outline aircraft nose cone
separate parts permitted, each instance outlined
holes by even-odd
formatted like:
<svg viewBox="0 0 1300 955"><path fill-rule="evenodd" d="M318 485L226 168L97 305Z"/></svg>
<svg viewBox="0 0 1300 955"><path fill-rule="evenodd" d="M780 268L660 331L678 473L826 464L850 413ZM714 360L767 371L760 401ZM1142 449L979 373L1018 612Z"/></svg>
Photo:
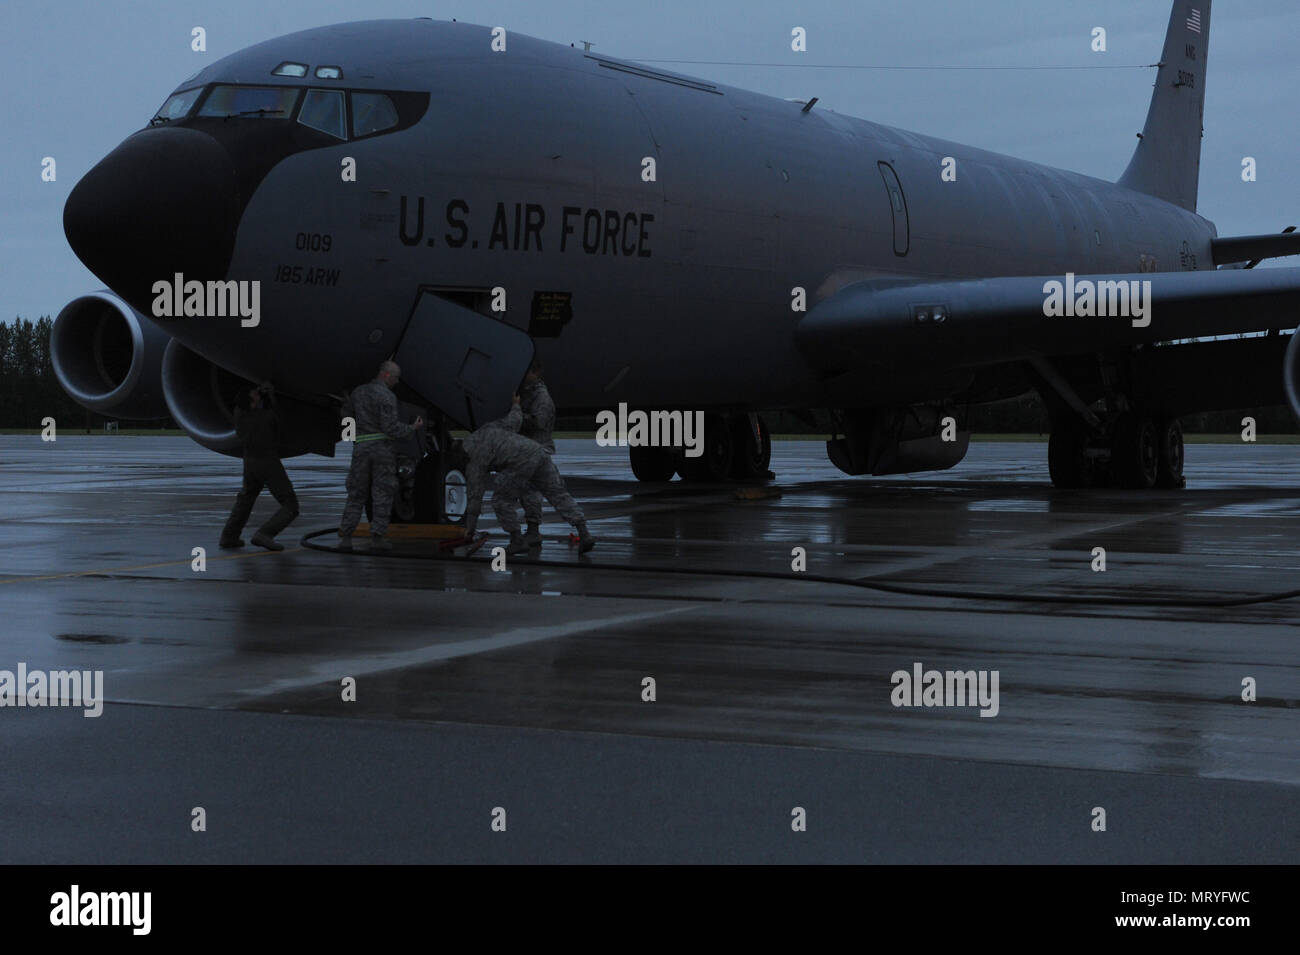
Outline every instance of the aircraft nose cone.
<svg viewBox="0 0 1300 955"><path fill-rule="evenodd" d="M239 195L234 167L229 155L214 138L189 128L146 129L130 137L88 172L71 192L64 209L64 230L70 244L81 261L110 288L144 312L152 298L152 284L159 280L172 281L176 272L201 281L224 278L229 267L239 215Z"/></svg>

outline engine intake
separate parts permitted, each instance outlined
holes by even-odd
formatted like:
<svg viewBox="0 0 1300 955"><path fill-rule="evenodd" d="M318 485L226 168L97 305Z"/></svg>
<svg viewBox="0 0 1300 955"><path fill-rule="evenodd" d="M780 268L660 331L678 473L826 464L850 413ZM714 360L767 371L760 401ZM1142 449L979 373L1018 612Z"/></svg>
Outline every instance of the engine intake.
<svg viewBox="0 0 1300 955"><path fill-rule="evenodd" d="M91 410L126 419L148 420L166 418L168 413L161 382L161 365L170 336L111 292L103 290L76 298L62 309L54 321L50 345L53 368L60 385L79 404Z"/></svg>
<svg viewBox="0 0 1300 955"><path fill-rule="evenodd" d="M241 395L253 387L253 383L220 367L173 339L164 353L162 364L162 381L167 407L176 423L194 440L205 447L234 457L242 457L242 447L234 427L234 409ZM282 458L311 453L333 456L335 445L341 435L339 415L332 410L282 395L276 401L282 442L279 453Z"/></svg>

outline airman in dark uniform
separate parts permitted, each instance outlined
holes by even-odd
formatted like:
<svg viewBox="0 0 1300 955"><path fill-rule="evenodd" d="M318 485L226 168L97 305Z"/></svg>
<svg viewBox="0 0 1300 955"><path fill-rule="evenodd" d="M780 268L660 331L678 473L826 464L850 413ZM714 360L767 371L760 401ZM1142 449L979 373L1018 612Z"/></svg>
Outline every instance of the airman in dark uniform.
<svg viewBox="0 0 1300 955"><path fill-rule="evenodd" d="M270 550L281 551L284 546L273 539L300 513L295 492L279 457L280 438L278 417L274 405L274 390L270 383L265 383L246 392L247 406L241 404L235 411L235 431L243 443L243 484L218 542L222 548L238 548L246 543L239 536L263 487L268 488L280 507L252 537L253 544Z"/></svg>

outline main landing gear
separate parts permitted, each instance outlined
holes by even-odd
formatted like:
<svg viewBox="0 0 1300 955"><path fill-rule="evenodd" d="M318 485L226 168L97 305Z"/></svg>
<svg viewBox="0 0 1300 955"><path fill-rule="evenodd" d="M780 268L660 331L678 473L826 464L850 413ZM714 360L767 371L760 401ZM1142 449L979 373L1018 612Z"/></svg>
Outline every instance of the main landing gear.
<svg viewBox="0 0 1300 955"><path fill-rule="evenodd" d="M1128 409L1091 424L1063 410L1054 422L1048 449L1050 477L1057 488L1117 487L1141 490L1155 488L1180 488L1185 486L1183 431L1177 418L1158 418Z"/></svg>
<svg viewBox="0 0 1300 955"><path fill-rule="evenodd" d="M706 413L703 419L703 434L696 437L699 456L688 456L682 447L629 447L629 456L633 473L640 482L659 482L670 480L676 472L686 481L705 483L760 480L774 477L770 471L771 439L767 426L761 416L753 413Z"/></svg>

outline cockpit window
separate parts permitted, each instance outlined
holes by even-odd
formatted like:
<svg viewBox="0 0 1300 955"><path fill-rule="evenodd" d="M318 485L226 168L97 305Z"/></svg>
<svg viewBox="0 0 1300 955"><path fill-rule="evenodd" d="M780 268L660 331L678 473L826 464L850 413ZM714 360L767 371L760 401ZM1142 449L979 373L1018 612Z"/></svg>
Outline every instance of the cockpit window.
<svg viewBox="0 0 1300 955"><path fill-rule="evenodd" d="M285 61L278 65L272 72L273 75L281 76L300 77L306 77L308 69L307 64Z"/></svg>
<svg viewBox="0 0 1300 955"><path fill-rule="evenodd" d="M315 73L316 78L333 79L341 79L343 74L341 68L336 66L317 66Z"/></svg>
<svg viewBox="0 0 1300 955"><path fill-rule="evenodd" d="M183 119L189 112L202 91L202 86L181 92L169 97L151 121L151 125Z"/></svg>
<svg viewBox="0 0 1300 955"><path fill-rule="evenodd" d="M353 137L361 137L398 125L398 113L390 97L385 94L352 92L352 109Z"/></svg>
<svg viewBox="0 0 1300 955"><path fill-rule="evenodd" d="M343 91L309 89L307 93L298 119L300 123L342 139L347 139L344 116L344 95Z"/></svg>
<svg viewBox="0 0 1300 955"><path fill-rule="evenodd" d="M211 91L197 115L204 117L243 117L288 119L299 92L298 88L284 87L216 86Z"/></svg>

